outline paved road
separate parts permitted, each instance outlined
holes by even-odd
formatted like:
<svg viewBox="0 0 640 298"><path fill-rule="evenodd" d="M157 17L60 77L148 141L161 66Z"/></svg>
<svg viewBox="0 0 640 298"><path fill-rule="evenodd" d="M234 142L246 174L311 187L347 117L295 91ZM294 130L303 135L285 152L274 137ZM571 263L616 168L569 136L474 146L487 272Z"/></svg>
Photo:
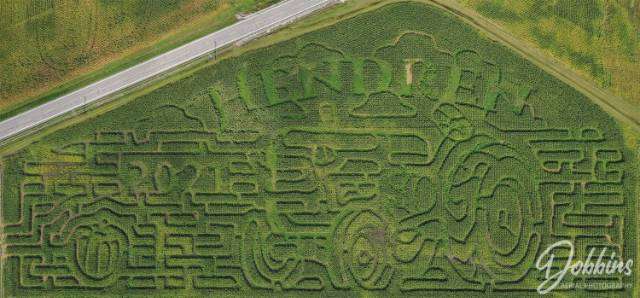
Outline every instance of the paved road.
<svg viewBox="0 0 640 298"><path fill-rule="evenodd" d="M109 77L6 120L0 123L0 141L5 140L48 121L122 90L218 49L232 45L237 42L245 42L314 12L338 2L338 0L286 0L280 3L253 14L247 18L230 26L139 64Z"/></svg>

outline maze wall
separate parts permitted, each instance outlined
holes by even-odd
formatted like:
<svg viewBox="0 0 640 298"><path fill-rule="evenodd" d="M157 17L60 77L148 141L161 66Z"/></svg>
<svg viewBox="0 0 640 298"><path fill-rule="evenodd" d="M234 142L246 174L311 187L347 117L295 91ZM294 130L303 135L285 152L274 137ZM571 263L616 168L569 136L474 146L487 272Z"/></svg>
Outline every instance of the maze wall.
<svg viewBox="0 0 640 298"><path fill-rule="evenodd" d="M635 191L637 168L634 153L626 147L618 125L583 96L443 12L424 4L389 5L303 37L223 62L90 121L53 134L3 160L2 209L4 237L3 292L8 295L241 295L356 295L362 291L388 295L533 294L544 277L534 264L541 251L558 240L569 240L576 244L576 259L584 259L591 248L606 248L627 259L635 258ZM624 294L633 277L614 275L564 278L566 282L605 280L619 282L621 287L589 295ZM585 292L571 288L560 290L571 296ZM385 28L383 19L397 19ZM557 267L563 266L566 256L557 260Z"/></svg>

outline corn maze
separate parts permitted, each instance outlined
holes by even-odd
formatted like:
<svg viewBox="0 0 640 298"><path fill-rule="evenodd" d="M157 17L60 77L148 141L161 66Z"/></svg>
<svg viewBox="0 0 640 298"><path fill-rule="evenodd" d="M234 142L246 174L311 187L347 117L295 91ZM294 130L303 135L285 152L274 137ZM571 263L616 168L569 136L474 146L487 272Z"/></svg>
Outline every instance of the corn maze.
<svg viewBox="0 0 640 298"><path fill-rule="evenodd" d="M637 168L635 153L625 145L619 124L585 97L438 8L420 4L406 3L385 6L283 43L230 58L82 124L55 132L21 151L3 158L2 207L4 242L3 293L18 296L39 294L79 296L100 295L353 295L364 291L389 295L500 294L533 295L544 276L534 265L541 251L559 239L575 242L577 259L585 259L591 247L606 248L627 259L636 258L635 191ZM592 280L616 282L621 286L588 295L630 294L634 277L616 274L600 276L567 276L564 281ZM560 289L576 296L588 290ZM382 27L383 19L396 19L392 25ZM554 266L563 266L563 257Z"/></svg>

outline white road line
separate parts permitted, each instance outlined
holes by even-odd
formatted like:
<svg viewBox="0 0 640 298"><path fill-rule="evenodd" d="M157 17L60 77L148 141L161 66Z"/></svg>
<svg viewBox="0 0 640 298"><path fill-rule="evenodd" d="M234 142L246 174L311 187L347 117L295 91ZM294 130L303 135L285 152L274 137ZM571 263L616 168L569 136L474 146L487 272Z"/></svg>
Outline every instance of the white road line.
<svg viewBox="0 0 640 298"><path fill-rule="evenodd" d="M230 46L237 42L243 42L253 39L291 22L339 2L339 0L286 0L275 5L253 14L248 18L239 22L146 61L63 96L15 116L4 121L0 122L0 141L5 140L42 124L50 120L97 101L102 98L144 81L176 67L203 56L215 50Z"/></svg>

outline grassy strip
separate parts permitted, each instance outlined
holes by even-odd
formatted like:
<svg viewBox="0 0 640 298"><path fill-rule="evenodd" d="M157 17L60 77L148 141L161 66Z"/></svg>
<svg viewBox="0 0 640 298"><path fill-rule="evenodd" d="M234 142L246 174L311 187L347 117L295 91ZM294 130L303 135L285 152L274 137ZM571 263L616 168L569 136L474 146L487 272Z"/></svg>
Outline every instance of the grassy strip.
<svg viewBox="0 0 640 298"><path fill-rule="evenodd" d="M401 189L395 187L404 179L395 179L395 174L408 172L418 177L433 177L429 181L437 181L444 175L445 189L456 187L476 179L467 179L468 169L485 169L501 160L520 161L497 169L506 175L490 175L528 184L527 177L537 180L542 173L540 162L548 158L538 152L571 152L576 147L568 142L602 135L611 143L590 145L599 148L622 149L626 158L635 159L625 148L617 122L569 85L563 83L541 68L522 58L522 55L486 38L487 35L459 21L459 18L434 7L424 8L415 3L390 5L366 16L358 16L326 29L248 53L248 48L234 49L224 55L222 61L204 62L127 95L126 106L92 119L91 112L72 118L65 125L91 120L42 138L39 143L3 160L14 180L8 179L4 190L6 210L16 210L17 186L24 174L19 167L32 160L73 162L75 149L65 146L78 142L92 147L92 140L103 141L102 133L132 132L141 141L150 132L188 134L177 137L189 152L198 154L185 157L182 151L152 147L153 152L170 153L161 158L174 166L175 173L185 173L184 177L176 179L175 190L184 190L189 174L207 167L207 163L214 162L208 145L194 147L186 144L201 137L187 136L199 132L225 133L221 130L262 132L270 141L259 144L258 151L266 151L264 164L276 171L281 129L298 128L298 132L287 137L291 143L309 147L310 159L325 163L324 147L345 144L344 140L321 132L346 129L346 134L357 138L346 145L363 153L367 147L379 141L366 135L377 134L380 140L392 137L375 155L368 153L363 160L386 160L390 162L382 167L379 202L372 200L365 208L391 210L402 205L404 211L389 214L404 214L428 207L415 200L430 192L429 184L419 189L411 188L402 199L392 199ZM415 85L415 89L404 89L402 97L395 94L405 86L406 62L417 59L436 61L429 70L453 69L450 72L424 79L433 85ZM411 135L435 145L414 148L420 154L432 151L426 148L443 148L433 151L433 156L440 156L444 162L393 164L393 152L413 149L413 141L403 138ZM477 75L485 64L488 75L482 75L490 87L499 87L504 97L498 103L489 88L484 98L470 92L454 93L465 84L467 91L476 89L468 85L469 76L462 77L462 71ZM74 171L71 167L48 167L41 171L49 178L46 183L55 186L56 174ZM540 208L542 204L522 204L536 211L547 212L539 217L529 216L528 208L522 209L522 217L533 221L549 218L549 208ZM380 64L367 61L344 66L363 57L377 57L388 62L392 70L386 72ZM492 78L494 64L509 71L499 86ZM520 230L552 240L547 226ZM339 77L344 80L330 80L337 71L333 64L322 64L322 61L340 61L346 71ZM626 218L634 218L635 211L624 209L626 231L635 231L635 222ZM233 81L243 67L248 71L242 75L241 85L246 86L241 92ZM522 287L535 287L539 281L535 276L528 276ZM538 91L525 103L526 92L520 87L530 86ZM490 254L478 253L477 265L491 261ZM124 182L134 182L128 172L114 172ZM155 157L137 158L134 160L157 166ZM162 166L155 179L164 180L170 171ZM635 173L635 164L625 158L624 170ZM482 242L489 237L474 234L469 243ZM480 152L488 161L461 167L466 162L486 159L475 155ZM625 176L624 187L632 187L635 176ZM243 100L256 98L255 107L245 108ZM119 152L118 143L107 144L107 152ZM416 65L415 78L425 78L419 69L425 70L424 65ZM435 165L430 169L413 169L412 165ZM340 248L341 242L329 242L328 249ZM113 109L125 99L105 103ZM634 191L625 192L632 201L626 201L630 206L635 198ZM509 208L514 201L507 200L497 203ZM460 189L458 194L469 194L472 188ZM566 135L548 131L549 128L568 132ZM278 208L265 208L268 217ZM252 233L264 231L261 227L251 227ZM269 86L269 100L265 99L265 85ZM319 131L300 133L314 126ZM483 212L498 209L488 204ZM525 188L523 197L535 193ZM200 191L190 185L187 189L193 193ZM102 154L102 164L111 160ZM617 155L601 158L615 161ZM626 233L625 244L633 241ZM348 70L358 68L357 74L353 75ZM517 241L518 247L531 243ZM67 153L56 156L59 148ZM255 154L256 148L244 147ZM163 145L174 146L176 143L166 142ZM421 9L435 12L427 15ZM543 170L554 176L554 170ZM366 164L353 164L358 169ZM444 252L460 253L444 248ZM541 141L533 145L532 138ZM478 138L467 139L477 133ZM452 258L448 253L441 258ZM454 62L469 58L460 64ZM300 77L295 76L297 66ZM632 254L632 247L625 247Z"/></svg>
<svg viewBox="0 0 640 298"><path fill-rule="evenodd" d="M271 34L260 38L240 47L231 48L227 51L220 54L217 60L209 60L205 58L197 59L182 67L135 88L112 96L112 100L106 99L96 104L89 106L82 110L74 112L55 120L39 130L7 140L0 144L0 155L8 155L14 153L40 138L63 128L68 127L98 116L130 102L137 98L169 84L190 76L203 69L216 64L226 59L237 57L245 53L269 46L334 24L345 18L349 18L382 6L384 0L366 0L362 1L355 1L340 5L318 14L313 15Z"/></svg>
<svg viewBox="0 0 640 298"><path fill-rule="evenodd" d="M571 67L575 71L588 76L600 86L634 103L640 102L640 88L636 81L640 75L640 67L638 57L640 53L640 40L638 18L630 9L634 5L623 1L549 1L540 3L533 1L523 1L516 6L513 1L457 0L465 7L476 11L486 18L498 23L520 39L530 42L543 50L548 55L555 57Z"/></svg>
<svg viewBox="0 0 640 298"><path fill-rule="evenodd" d="M11 103L7 107L0 109L0 121L4 120L78 89L147 60L225 27L236 21L235 15L240 12L251 12L256 11L279 2L279 0L243 0L242 2L234 4L233 8L222 12L215 12L186 24L176 32L161 38L155 42L150 42L144 48L101 66L95 71L96 65L87 65L88 71L80 74L69 80L58 85L39 95L19 101L15 104Z"/></svg>

